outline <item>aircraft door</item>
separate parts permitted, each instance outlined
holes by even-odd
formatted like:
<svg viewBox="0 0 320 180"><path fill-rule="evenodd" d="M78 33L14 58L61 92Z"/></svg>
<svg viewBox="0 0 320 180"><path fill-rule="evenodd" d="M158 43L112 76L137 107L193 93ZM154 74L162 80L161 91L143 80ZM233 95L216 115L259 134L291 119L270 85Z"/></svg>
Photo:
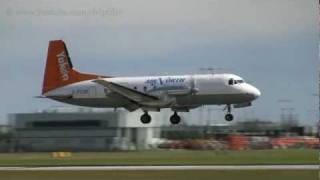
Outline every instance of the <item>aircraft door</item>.
<svg viewBox="0 0 320 180"><path fill-rule="evenodd" d="M88 93L89 98L95 98L97 94L96 89L96 87L94 86L90 86L88 92Z"/></svg>

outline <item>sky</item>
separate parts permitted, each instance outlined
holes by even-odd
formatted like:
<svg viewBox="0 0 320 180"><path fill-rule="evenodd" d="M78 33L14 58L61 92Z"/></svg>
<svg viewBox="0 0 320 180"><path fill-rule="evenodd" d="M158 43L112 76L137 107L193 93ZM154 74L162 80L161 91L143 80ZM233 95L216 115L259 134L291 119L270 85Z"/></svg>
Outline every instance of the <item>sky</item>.
<svg viewBox="0 0 320 180"><path fill-rule="evenodd" d="M318 99L315 95L318 91L318 77L317 72L319 68L318 47L319 36L318 9L316 0L200 0L168 0L160 1L138 0L71 0L67 1L57 0L30 1L16 0L0 0L0 79L1 85L0 92L0 124L6 123L7 113L24 112L32 112L45 109L54 106L65 106L67 105L44 99L37 99L33 97L40 95L47 51L48 41L56 39L63 39L66 43L73 62L74 66L81 71L114 76L130 76L172 74L190 74L199 73L199 68L207 67L219 69L239 75L262 91L262 95L251 108L237 109L235 113L241 118L257 118L278 121L281 113L281 108L293 108L293 113L298 115L301 123L314 125L318 117Z"/></svg>

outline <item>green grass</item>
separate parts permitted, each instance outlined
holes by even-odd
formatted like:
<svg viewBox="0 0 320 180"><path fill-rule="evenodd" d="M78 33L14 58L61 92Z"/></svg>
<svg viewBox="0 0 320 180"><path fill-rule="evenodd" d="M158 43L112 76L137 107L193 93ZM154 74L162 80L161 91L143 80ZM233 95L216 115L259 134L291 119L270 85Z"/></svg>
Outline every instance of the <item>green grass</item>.
<svg viewBox="0 0 320 180"><path fill-rule="evenodd" d="M238 171L240 170L230 171L210 171L206 170L190 171L185 171L179 170L181 171L66 171L38 171L1 171L1 179L10 180L80 180L130 180L198 180L211 180L215 179L222 180L290 180L299 180L303 179L308 180L318 180L318 172L315 170L246 170Z"/></svg>
<svg viewBox="0 0 320 180"><path fill-rule="evenodd" d="M0 166L50 166L73 165L229 165L252 164L318 164L318 153L316 150L304 149L298 149L294 150L260 150L238 151L199 151L177 150L144 151L130 152L108 152L86 153L73 153L73 156L69 158L59 159L51 157L51 153L8 153L0 154Z"/></svg>

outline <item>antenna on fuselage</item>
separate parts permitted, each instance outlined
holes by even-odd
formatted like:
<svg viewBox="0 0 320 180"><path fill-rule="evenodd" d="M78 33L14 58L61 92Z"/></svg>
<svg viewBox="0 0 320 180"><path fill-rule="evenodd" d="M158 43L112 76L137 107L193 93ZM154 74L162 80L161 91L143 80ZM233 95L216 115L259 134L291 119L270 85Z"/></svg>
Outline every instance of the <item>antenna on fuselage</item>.
<svg viewBox="0 0 320 180"><path fill-rule="evenodd" d="M211 67L201 67L200 69L199 67L199 72L202 74L214 74L215 69Z"/></svg>
<svg viewBox="0 0 320 180"><path fill-rule="evenodd" d="M225 68L218 68L206 67L202 67L200 68L199 69L199 73L204 74L215 74L219 73L226 72L229 70Z"/></svg>

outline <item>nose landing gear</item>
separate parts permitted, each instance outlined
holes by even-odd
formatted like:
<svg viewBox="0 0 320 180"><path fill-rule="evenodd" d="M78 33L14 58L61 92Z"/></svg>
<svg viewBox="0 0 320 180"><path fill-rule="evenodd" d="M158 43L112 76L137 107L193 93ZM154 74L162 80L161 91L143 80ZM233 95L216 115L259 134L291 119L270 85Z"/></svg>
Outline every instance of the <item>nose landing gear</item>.
<svg viewBox="0 0 320 180"><path fill-rule="evenodd" d="M229 103L226 108L227 108L227 114L225 116L225 120L230 122L231 121L235 118L234 117L231 113L231 106Z"/></svg>
<svg viewBox="0 0 320 180"><path fill-rule="evenodd" d="M225 116L225 120L228 121L232 121L234 118L232 114L226 114Z"/></svg>

